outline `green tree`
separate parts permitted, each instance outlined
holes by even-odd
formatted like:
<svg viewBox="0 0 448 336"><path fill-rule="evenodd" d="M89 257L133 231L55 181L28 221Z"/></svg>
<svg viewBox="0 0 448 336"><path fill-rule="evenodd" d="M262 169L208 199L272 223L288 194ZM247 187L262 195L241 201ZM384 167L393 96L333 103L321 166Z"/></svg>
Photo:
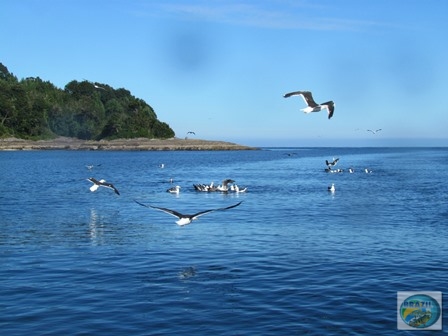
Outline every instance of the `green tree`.
<svg viewBox="0 0 448 336"><path fill-rule="evenodd" d="M169 125L158 120L153 108L143 100L132 96L130 92L124 88L114 89L106 84L96 82L94 83L85 80L81 82L74 80L68 83L63 90L56 87L51 83L43 80L38 77L28 77L20 81L0 62L0 136L16 136L26 138L44 138L57 135L88 139L145 137L149 138L158 137L174 137L174 132Z"/></svg>

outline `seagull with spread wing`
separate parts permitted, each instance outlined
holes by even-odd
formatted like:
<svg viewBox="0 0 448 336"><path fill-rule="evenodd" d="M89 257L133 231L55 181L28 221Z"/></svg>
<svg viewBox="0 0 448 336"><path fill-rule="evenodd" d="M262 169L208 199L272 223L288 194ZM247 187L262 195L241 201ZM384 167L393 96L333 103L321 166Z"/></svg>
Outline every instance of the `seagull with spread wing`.
<svg viewBox="0 0 448 336"><path fill-rule="evenodd" d="M120 194L116 187L111 183L106 182L104 179L99 180L99 181L92 177L87 179L89 180L89 181L93 183L93 184L90 188L91 191L94 192L100 187L105 187L114 190L114 191L117 195L121 195Z"/></svg>
<svg viewBox="0 0 448 336"><path fill-rule="evenodd" d="M293 96L301 96L304 100L307 105L307 107L303 109L300 110L304 112L304 113L319 112L324 109L327 109L328 113L328 118L329 120L333 116L334 112L335 103L333 101L329 101L324 103L318 104L314 101L312 94L310 91L293 91L295 92L286 93L283 98L287 98Z"/></svg>
<svg viewBox="0 0 448 336"><path fill-rule="evenodd" d="M183 214L173 210L161 207L158 207L150 205L146 205L134 200L136 203L142 206L155 209L166 213L178 218L176 222L179 226L183 226L189 224L194 220L198 219L201 216L211 212L217 211L221 211L233 208L238 206L243 202L241 201L236 204L227 207L207 210L201 211L191 215L189 214Z"/></svg>
<svg viewBox="0 0 448 336"><path fill-rule="evenodd" d="M339 159L340 158L333 158L333 161L331 162L327 160L325 162L328 168L330 168L330 169L338 163Z"/></svg>

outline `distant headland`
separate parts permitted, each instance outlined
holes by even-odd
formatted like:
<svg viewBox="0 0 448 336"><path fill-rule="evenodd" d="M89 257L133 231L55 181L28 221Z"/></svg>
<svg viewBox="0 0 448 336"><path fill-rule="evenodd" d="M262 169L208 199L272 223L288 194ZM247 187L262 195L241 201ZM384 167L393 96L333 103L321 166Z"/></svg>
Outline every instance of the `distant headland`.
<svg viewBox="0 0 448 336"><path fill-rule="evenodd" d="M0 150L4 151L9 150L87 150L132 151L176 151L215 150L255 150L259 148L235 144L230 142L194 139L182 139L178 138L160 139L137 138L127 139L101 140L83 140L75 138L63 137L56 137L58 138L47 140L29 140L14 138L6 138L0 139Z"/></svg>
<svg viewBox="0 0 448 336"><path fill-rule="evenodd" d="M50 82L37 77L28 77L20 80L8 70L6 66L0 63L0 90L3 94L0 99L0 150L148 150L246 150L254 148L229 142L182 138L177 138L173 129L166 123L159 120L153 108L143 100L132 95L130 91L123 88L114 88L107 84L85 80L80 82L73 80L62 89L58 88Z"/></svg>

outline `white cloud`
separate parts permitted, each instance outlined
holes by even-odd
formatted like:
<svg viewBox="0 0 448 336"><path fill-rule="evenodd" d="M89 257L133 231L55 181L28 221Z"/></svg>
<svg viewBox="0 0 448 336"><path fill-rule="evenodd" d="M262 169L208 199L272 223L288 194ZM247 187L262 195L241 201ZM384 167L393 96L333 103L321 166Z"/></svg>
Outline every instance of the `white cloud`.
<svg viewBox="0 0 448 336"><path fill-rule="evenodd" d="M186 20L199 19L199 20L219 22L235 25L241 25L258 27L262 28L285 29L312 30L319 30L323 31L328 30L363 30L371 26L378 26L383 24L373 21L365 20L353 20L333 17L328 14L333 12L331 8L306 3L297 1L293 2L289 1L266 1L257 3L240 1L205 1L207 2L198 1L185 4L184 2L172 3L160 3L158 6L160 12L182 18Z"/></svg>

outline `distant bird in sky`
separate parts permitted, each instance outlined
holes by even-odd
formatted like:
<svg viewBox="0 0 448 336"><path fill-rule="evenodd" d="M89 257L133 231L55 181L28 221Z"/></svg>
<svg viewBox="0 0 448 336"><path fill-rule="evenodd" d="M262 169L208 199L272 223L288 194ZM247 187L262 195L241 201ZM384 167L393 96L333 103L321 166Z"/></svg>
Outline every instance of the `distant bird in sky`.
<svg viewBox="0 0 448 336"><path fill-rule="evenodd" d="M96 89L98 89L107 90L103 87L99 86L98 85L94 83L95 84L93 84Z"/></svg>
<svg viewBox="0 0 448 336"><path fill-rule="evenodd" d="M318 104L315 102L310 91L297 91L293 92L287 93L284 95L284 99L289 97L298 95L302 96L302 97L307 105L307 107L300 110L305 113L318 112L324 109L327 109L328 113L328 120L329 118L330 120L334 113L334 109L335 105L333 101L329 101L324 103Z"/></svg>
<svg viewBox="0 0 448 336"><path fill-rule="evenodd" d="M368 129L367 131L373 133L371 134L376 134L378 132L382 130L383 129L372 130Z"/></svg>
<svg viewBox="0 0 448 336"><path fill-rule="evenodd" d="M187 133L185 137L185 139L188 139L188 135L190 134L195 135L195 132L191 131L187 132Z"/></svg>
<svg viewBox="0 0 448 336"><path fill-rule="evenodd" d="M87 82L88 82L94 86L94 88L99 89L106 90L105 88L100 86L93 82L89 81L86 79L83 80Z"/></svg>
<svg viewBox="0 0 448 336"><path fill-rule="evenodd" d="M114 192L118 195L120 195L119 191L117 190L113 184L107 182L103 179L99 180L99 181L92 177L88 179L88 180L94 184L90 187L90 189L93 193L94 192L100 187L105 187L114 190Z"/></svg>
<svg viewBox="0 0 448 336"><path fill-rule="evenodd" d="M227 207L207 210L201 211L191 215L187 214L183 214L178 212L177 211L165 208L148 205L143 204L135 200L134 200L136 203L142 206L152 208L166 213L178 218L176 222L179 226L183 226L189 224L194 220L198 219L201 216L211 212L217 211L221 211L233 208L238 206L243 202L241 201L236 204Z"/></svg>

